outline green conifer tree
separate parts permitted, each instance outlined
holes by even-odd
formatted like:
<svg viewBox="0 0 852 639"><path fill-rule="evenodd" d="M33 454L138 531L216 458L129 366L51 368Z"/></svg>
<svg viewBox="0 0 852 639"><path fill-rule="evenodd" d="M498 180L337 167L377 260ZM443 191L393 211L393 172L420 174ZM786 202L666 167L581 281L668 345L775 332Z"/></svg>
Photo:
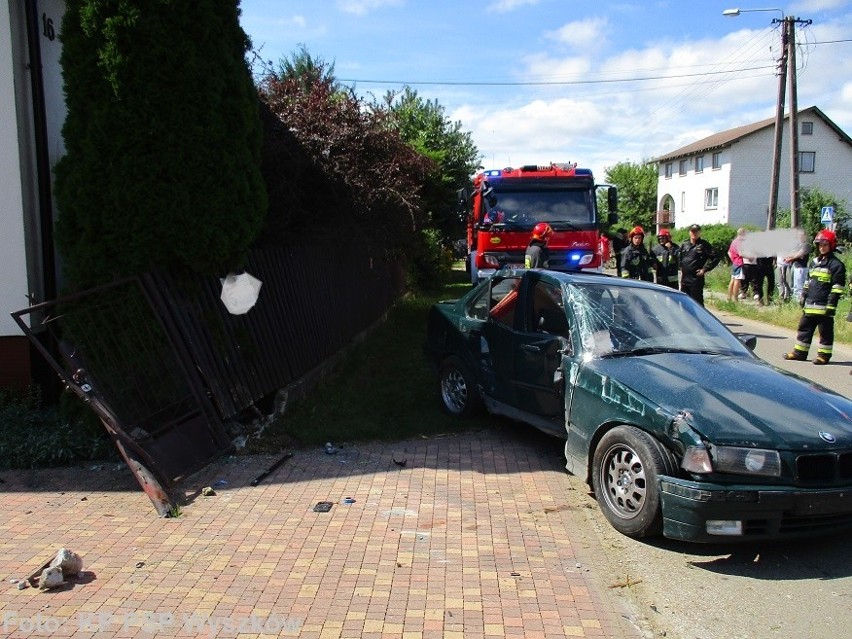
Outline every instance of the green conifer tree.
<svg viewBox="0 0 852 639"><path fill-rule="evenodd" d="M179 265L198 272L219 273L239 265L261 225L266 208L266 193L260 170L261 132L257 96L244 56L250 42L239 24L238 0L68 0L62 26L62 66L68 114L62 131L67 151L55 168L55 191L58 207L57 238L68 283L76 289L156 268Z"/></svg>

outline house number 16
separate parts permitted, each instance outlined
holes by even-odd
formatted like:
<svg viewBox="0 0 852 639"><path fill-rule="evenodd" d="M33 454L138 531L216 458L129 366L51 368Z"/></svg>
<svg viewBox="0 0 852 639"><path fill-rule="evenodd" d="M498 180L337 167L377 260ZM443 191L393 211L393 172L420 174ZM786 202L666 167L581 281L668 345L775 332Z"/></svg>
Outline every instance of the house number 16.
<svg viewBox="0 0 852 639"><path fill-rule="evenodd" d="M55 40L55 32L53 20L44 13L42 15L43 31L43 35L51 41Z"/></svg>

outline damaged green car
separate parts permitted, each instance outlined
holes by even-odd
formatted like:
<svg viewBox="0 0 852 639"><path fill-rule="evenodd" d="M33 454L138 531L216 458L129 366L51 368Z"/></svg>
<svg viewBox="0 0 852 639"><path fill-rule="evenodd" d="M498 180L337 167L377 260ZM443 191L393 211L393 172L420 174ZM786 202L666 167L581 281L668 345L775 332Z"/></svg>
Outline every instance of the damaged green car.
<svg viewBox="0 0 852 639"><path fill-rule="evenodd" d="M753 354L754 336L737 336L684 293L653 284L592 274L575 274L536 270L503 270L480 284L459 300L440 302L431 308L424 351L435 366L443 409L462 418L482 409L523 422L565 439L566 469L590 483L602 512L618 531L633 538L657 535L692 541L753 540L832 533L852 528L852 400L770 365Z"/></svg>

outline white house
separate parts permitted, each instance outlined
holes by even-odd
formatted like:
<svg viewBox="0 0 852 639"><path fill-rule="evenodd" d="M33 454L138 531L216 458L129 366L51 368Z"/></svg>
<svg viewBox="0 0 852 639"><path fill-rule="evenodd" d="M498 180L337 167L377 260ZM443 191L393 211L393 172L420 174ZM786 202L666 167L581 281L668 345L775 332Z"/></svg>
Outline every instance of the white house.
<svg viewBox="0 0 852 639"><path fill-rule="evenodd" d="M65 5L64 0L0 0L0 174L4 178L0 199L0 255L3 276L0 280L0 387L16 384L25 384L44 375L55 376L46 369L42 358L34 352L9 313L27 307L30 303L55 299L58 287L58 270L53 240L52 168L64 151L60 128L66 115L59 60L61 49L58 36Z"/></svg>
<svg viewBox="0 0 852 639"><path fill-rule="evenodd" d="M775 117L718 133L655 158L659 170L657 191L658 225L681 228L694 224L728 224L734 228L747 224L765 229L768 215L775 130ZM852 203L852 139L814 105L798 112L798 159L800 195L814 186L834 195L838 202ZM790 208L790 146L789 117L784 119L777 205L779 210Z"/></svg>

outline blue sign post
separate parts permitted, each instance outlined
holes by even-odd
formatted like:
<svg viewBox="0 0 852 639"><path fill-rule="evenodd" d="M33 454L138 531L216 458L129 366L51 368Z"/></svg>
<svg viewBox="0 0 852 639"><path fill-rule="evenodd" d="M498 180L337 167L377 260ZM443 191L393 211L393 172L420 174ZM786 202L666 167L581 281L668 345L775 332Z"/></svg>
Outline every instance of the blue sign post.
<svg viewBox="0 0 852 639"><path fill-rule="evenodd" d="M834 206L825 206L821 208L821 223L827 227L829 227L833 224L834 212Z"/></svg>

